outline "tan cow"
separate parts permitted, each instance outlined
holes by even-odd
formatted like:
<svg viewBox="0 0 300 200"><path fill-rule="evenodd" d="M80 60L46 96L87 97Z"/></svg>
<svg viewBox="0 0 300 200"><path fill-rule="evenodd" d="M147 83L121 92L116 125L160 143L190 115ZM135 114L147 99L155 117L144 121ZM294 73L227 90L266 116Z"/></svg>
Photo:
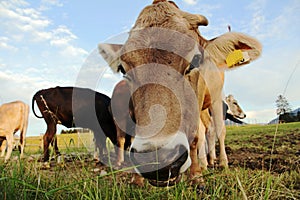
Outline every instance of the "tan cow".
<svg viewBox="0 0 300 200"><path fill-rule="evenodd" d="M228 33L211 40L203 39L198 30L198 26L208 24L208 20L204 16L187 13L179 9L174 2L163 0L155 0L152 4L142 10L124 45L100 44L98 50L114 71L126 71L125 77L129 85L132 96L133 112L136 121L135 138L131 146L130 158L136 166L136 171L154 185L159 186L169 186L177 183L180 179L182 174L190 166L190 177L194 183L202 185L202 171L198 163L198 143L204 146L205 138L205 130L201 130L200 111L209 108L211 112L216 133L226 137L220 132L225 131L223 119L221 94L223 86L224 76L223 70L228 68L226 60L230 54L231 67L248 63L260 55L261 47L260 43L254 39L241 33ZM232 62L232 54L238 49L243 58ZM226 152L221 152L220 159L227 166L227 159Z"/></svg>
<svg viewBox="0 0 300 200"><path fill-rule="evenodd" d="M202 130L205 131L206 135L207 146L204 151L204 147L199 144L199 155L198 153L200 167L206 170L208 165L213 166L216 159L215 144L216 139L220 140L221 139L225 139L225 136L217 135L214 129L211 116L208 109L206 109L201 112L201 121L202 123L200 125ZM243 119L247 116L246 115L241 108L238 103L236 99L234 99L233 95L228 95L223 102L223 120L227 120L228 119L236 123L238 123L242 124L243 122L238 119ZM225 149L220 149L220 152L225 152ZM225 146L220 146L220 148L225 148ZM220 143L224 143L224 141L219 141ZM220 133L224 135L225 132ZM223 167L225 166L220 165Z"/></svg>
<svg viewBox="0 0 300 200"><path fill-rule="evenodd" d="M18 131L20 131L20 149L21 153L20 156L22 157L24 152L25 140L28 123L29 107L29 106L21 101L14 101L16 102L12 102L4 104L0 106L0 138L5 139L7 142L7 152L5 158L5 162L7 162L11 155L13 148L14 138L14 134ZM2 147L1 157L4 157L5 153L5 147Z"/></svg>

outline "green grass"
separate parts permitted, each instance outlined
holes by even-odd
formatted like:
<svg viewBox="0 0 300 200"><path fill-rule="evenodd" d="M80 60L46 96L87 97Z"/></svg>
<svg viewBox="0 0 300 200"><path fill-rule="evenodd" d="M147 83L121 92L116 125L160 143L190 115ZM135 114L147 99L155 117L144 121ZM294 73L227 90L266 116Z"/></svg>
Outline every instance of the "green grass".
<svg viewBox="0 0 300 200"><path fill-rule="evenodd" d="M63 166L57 165L53 165L50 170L44 170L40 168L41 164L35 160L29 162L26 158L23 160L13 161L5 164L0 160L0 199L7 199L11 200L16 199L36 199L40 200L47 199L82 199L86 200L107 199L183 199L253 199L257 200L278 199L300 199L300 170L296 167L279 173L272 170L268 170L259 168L251 169L246 166L240 165L231 165L227 170L215 169L210 169L204 173L204 177L206 184L204 192L198 192L196 186L192 185L187 179L188 174L185 174L182 181L176 186L168 188L161 188L153 187L146 183L144 187L139 187L129 184L131 178L131 174L109 168L103 168L98 172L92 171L95 167L92 162L88 162L79 155L78 159L67 163ZM228 153L229 160L233 158L235 152L243 148L256 149L267 155L273 152L278 156L287 151L292 155L299 150L300 123L294 123L290 124L282 124L278 126L278 132L276 125L249 125L238 127L227 127L226 146L231 148L232 154ZM58 140L62 152L66 153L71 152L77 148L68 142L71 136L63 135L59 135ZM296 144L287 142L292 140L287 140L296 135ZM299 165L299 156L295 155L294 159L298 159ZM34 150L28 150L30 153Z"/></svg>

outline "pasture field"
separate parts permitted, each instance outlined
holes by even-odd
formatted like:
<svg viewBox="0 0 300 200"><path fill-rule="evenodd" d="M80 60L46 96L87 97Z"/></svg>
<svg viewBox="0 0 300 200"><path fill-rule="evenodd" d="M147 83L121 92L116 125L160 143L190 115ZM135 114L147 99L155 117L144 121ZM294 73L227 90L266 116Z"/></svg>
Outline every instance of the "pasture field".
<svg viewBox="0 0 300 200"><path fill-rule="evenodd" d="M58 140L60 149L64 156L64 162L58 164L55 159L51 160L51 169L43 169L42 163L37 161L41 153L41 149L29 145L25 148L26 157L22 159L13 159L5 165L0 159L0 199L10 200L15 199L36 199L40 200L47 199L120 199L217 199L300 199L300 123L291 123L289 124L269 125L246 125L238 127L227 127L226 145L229 161L229 169L219 169L217 165L214 169L208 169L204 174L206 185L204 191L199 191L187 181L187 173L179 184L173 187L165 188L153 187L146 182L144 187L135 186L130 184L131 174L130 167L117 170L110 167L96 166L92 159L92 154L86 142L76 140L77 136L71 135L59 135ZM28 138L27 144L31 144L33 138ZM111 163L115 157L112 152ZM13 157L19 154L14 152ZM87 141L91 141L90 137Z"/></svg>

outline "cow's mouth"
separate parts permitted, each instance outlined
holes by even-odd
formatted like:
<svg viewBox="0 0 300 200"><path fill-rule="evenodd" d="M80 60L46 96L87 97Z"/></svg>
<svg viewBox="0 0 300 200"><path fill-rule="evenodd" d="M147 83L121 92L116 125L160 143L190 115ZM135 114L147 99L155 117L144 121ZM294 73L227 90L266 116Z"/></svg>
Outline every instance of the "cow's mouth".
<svg viewBox="0 0 300 200"><path fill-rule="evenodd" d="M188 159L188 151L184 145L178 145L175 150L170 153L166 158L172 157L171 161L163 159L159 162L149 164L136 167L140 175L147 179L151 185L160 187L173 186L181 180L182 166L184 166ZM135 150L131 148L131 160L135 165L139 165L138 159L144 162L145 158L145 155L137 154ZM159 152L162 154L168 154L165 152ZM154 157L156 152L151 153ZM152 159L150 157L148 160Z"/></svg>
<svg viewBox="0 0 300 200"><path fill-rule="evenodd" d="M148 182L152 185L158 187L164 187L173 186L178 183L180 182L182 176L181 175L180 173L178 176L171 178L168 180L167 181L153 180L148 179Z"/></svg>

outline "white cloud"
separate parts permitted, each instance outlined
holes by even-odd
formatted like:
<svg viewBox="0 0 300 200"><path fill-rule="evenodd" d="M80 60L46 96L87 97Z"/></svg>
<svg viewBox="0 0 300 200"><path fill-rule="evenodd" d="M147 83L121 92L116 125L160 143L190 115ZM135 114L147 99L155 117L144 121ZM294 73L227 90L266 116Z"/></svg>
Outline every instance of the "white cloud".
<svg viewBox="0 0 300 200"><path fill-rule="evenodd" d="M59 26L58 28L53 30L52 33L53 36L50 42L51 45L56 46L63 46L67 45L72 41L78 38L77 37L77 36L72 33L66 26Z"/></svg>
<svg viewBox="0 0 300 200"><path fill-rule="evenodd" d="M60 50L61 55L63 55L65 57L77 57L86 58L84 57L88 55L88 52L85 50L81 48L76 47L69 45L70 46L66 46L61 52Z"/></svg>
<svg viewBox="0 0 300 200"><path fill-rule="evenodd" d="M0 71L0 79L1 87L0 100L0 104L17 100L20 100L31 106L31 101L32 97L38 90L55 86L51 80L47 80L40 76L36 76L34 77L30 76L30 73L17 73L10 71ZM46 128L46 125L44 121L45 120L37 119L30 110L29 115L29 124L27 132L27 135L38 135L45 132ZM37 72L36 69L30 69L26 72ZM61 81L55 81L55 84L59 84ZM35 109L38 110L38 108Z"/></svg>
<svg viewBox="0 0 300 200"><path fill-rule="evenodd" d="M6 102L16 100L18 99L24 101L28 103L31 98L32 93L38 88L48 87L51 83L45 80L40 77L33 77L26 75L22 74L18 74L14 72L10 71L0 71L0 79L2 91L1 94L1 98Z"/></svg>
<svg viewBox="0 0 300 200"><path fill-rule="evenodd" d="M17 24L20 26L30 26L38 29L47 27L51 22L45 18L41 16L41 13L36 10L29 8L31 9L27 9L17 8L13 10L6 7L1 7L0 9L1 13L0 16L1 16L7 20L12 20Z"/></svg>
<svg viewBox="0 0 300 200"><path fill-rule="evenodd" d="M45 29L48 28L51 23L51 21L45 17L38 11L36 9L23 7L29 5L24 2L22 3L15 1L10 2L6 1L2 1L0 5L0 17L4 20L1 20L0 24L5 30L6 37L11 37L14 35L18 35L18 38L22 38L23 40L26 35L26 41L44 41L49 39L50 35L46 33ZM13 3L16 2L16 4Z"/></svg>
<svg viewBox="0 0 300 200"><path fill-rule="evenodd" d="M262 0L256 0L250 4L248 9L252 12L252 19L249 26L247 26L248 30L247 32L252 35L256 35L256 37L262 40L266 39L270 39L270 38L279 40L286 39L291 37L290 33L295 33L295 28L299 29L299 15L300 5L298 1L290 1L279 6L275 5L272 1ZM272 10L268 7L272 6L277 9Z"/></svg>
<svg viewBox="0 0 300 200"><path fill-rule="evenodd" d="M249 123L267 123L276 118L276 110L274 106L274 109L267 109L251 111L247 111L246 114L247 116L244 121L248 122Z"/></svg>
<svg viewBox="0 0 300 200"><path fill-rule="evenodd" d="M11 51L15 51L19 50L17 48L13 46L8 44L9 40L9 38L5 37L0 37L0 50L2 49Z"/></svg>
<svg viewBox="0 0 300 200"><path fill-rule="evenodd" d="M1 1L0 3L1 7L4 6L4 7L13 8L27 6L29 5L26 1L22 0L11 0L9 1Z"/></svg>
<svg viewBox="0 0 300 200"><path fill-rule="evenodd" d="M53 55L58 53L63 58L67 58L69 65L72 60L72 64L76 62L82 64L83 58L89 53L76 45L76 41L78 38L67 26L59 24L55 24L44 14L44 10L33 6L26 2L17 0L11 1L5 0L7 1L1 1L0 6L0 17L4 19L0 21L0 26L3 27L3 31L0 36L0 48L2 49L14 51L18 49L30 49L31 53L36 49L41 48L45 49L36 53L42 56L45 55L45 51L47 51L47 59L50 59ZM52 6L60 6L64 5L57 0L43 0L40 4L47 5L49 9Z"/></svg>
<svg viewBox="0 0 300 200"><path fill-rule="evenodd" d="M55 6L58 7L62 7L63 5L62 1L61 3L60 0L42 0L41 3L39 10L43 11L51 9L51 7Z"/></svg>
<svg viewBox="0 0 300 200"><path fill-rule="evenodd" d="M15 5L11 2L4 1L0 5L0 17L6 20L1 20L0 25L6 28L6 32L8 36L14 35L18 35L19 39L23 35L22 40L26 35L26 40L29 41L42 42L40 41L50 42L51 45L59 45L62 43L67 45L78 37L72 33L66 26L60 25L56 28L52 29L50 26L53 22L45 16L37 9L29 7L23 7L29 4L20 4L16 3ZM59 1L50 1L48 0L43 2L45 3L59 5ZM23 5L19 7L18 5Z"/></svg>
<svg viewBox="0 0 300 200"><path fill-rule="evenodd" d="M194 5L197 4L197 0L183 0L184 2L190 5Z"/></svg>

